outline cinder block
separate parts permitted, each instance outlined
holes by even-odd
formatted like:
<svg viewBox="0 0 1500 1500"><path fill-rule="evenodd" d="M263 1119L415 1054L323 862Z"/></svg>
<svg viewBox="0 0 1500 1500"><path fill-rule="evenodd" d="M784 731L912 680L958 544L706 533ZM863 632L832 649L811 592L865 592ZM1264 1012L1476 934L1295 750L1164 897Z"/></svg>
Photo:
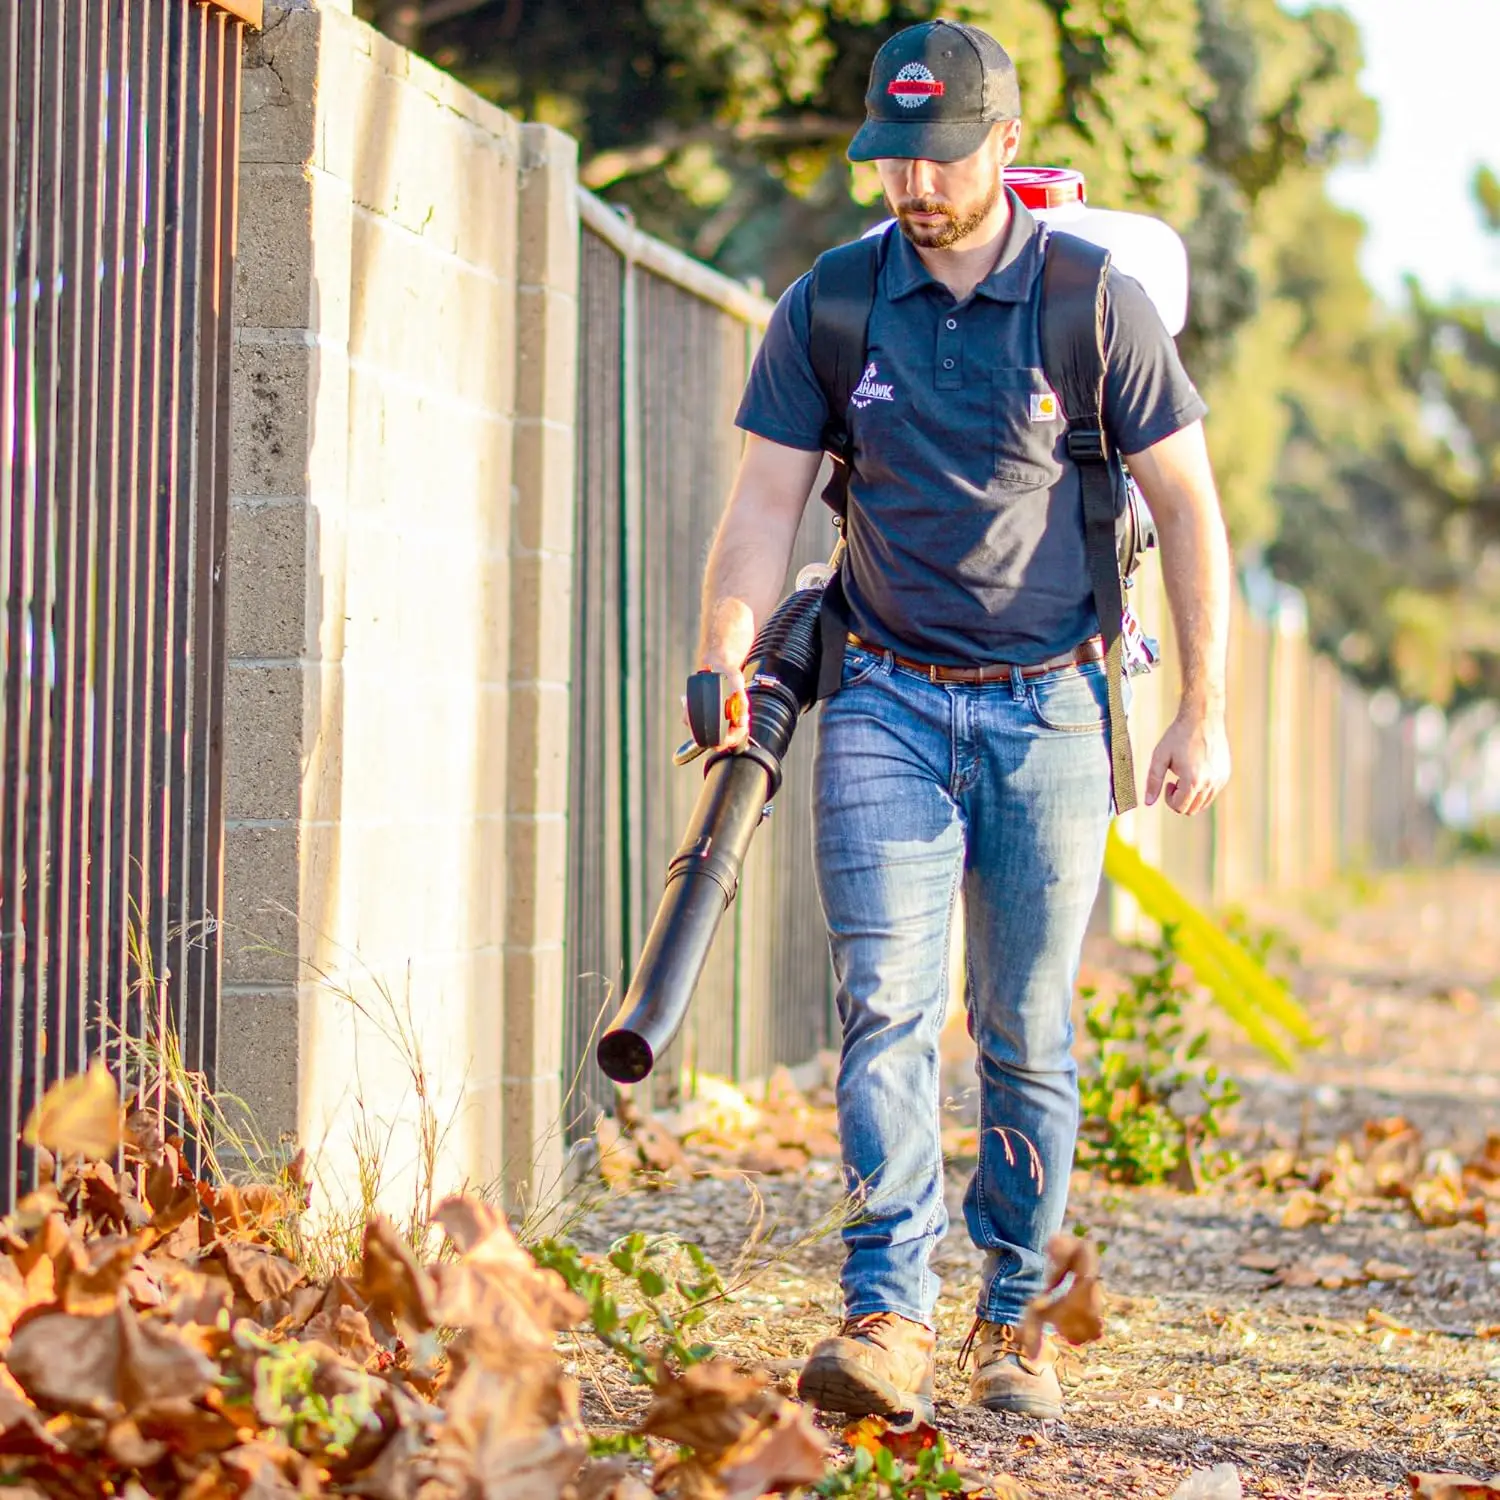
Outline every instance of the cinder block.
<svg viewBox="0 0 1500 1500"><path fill-rule="evenodd" d="M344 735L343 670L341 662L311 662L303 667L301 817L315 823L333 823L340 819L344 813L343 790Z"/></svg>
<svg viewBox="0 0 1500 1500"><path fill-rule="evenodd" d="M311 218L313 189L302 167L292 164L246 162L241 166L238 241L235 269L234 310L237 326L288 329L309 327L312 266Z"/></svg>
<svg viewBox="0 0 1500 1500"><path fill-rule="evenodd" d="M236 1128L245 1129L233 1101L224 1101L222 1096L231 1095L239 1101L253 1126L254 1137L270 1148L280 1140L297 1136L300 1080L299 1003L295 988L254 994L228 993L221 998L217 1089Z"/></svg>
<svg viewBox="0 0 1500 1500"><path fill-rule="evenodd" d="M519 418L514 429L512 544L520 550L571 554L573 550L577 499L575 494L576 432L572 423L546 422L536 418Z"/></svg>
<svg viewBox="0 0 1500 1500"><path fill-rule="evenodd" d="M522 948L560 944L565 936L567 905L567 828L563 817L535 819L522 816L508 820L506 856L510 878L505 900L505 938L507 947Z"/></svg>
<svg viewBox="0 0 1500 1500"><path fill-rule="evenodd" d="M315 96L323 31L324 11L278 0L267 0L262 31L247 31L242 67L240 162L275 162L301 165L310 159L314 146Z"/></svg>
<svg viewBox="0 0 1500 1500"><path fill-rule="evenodd" d="M573 559L567 556L535 554L514 557L511 568L512 612L512 681L536 680L567 684L571 678L573 614Z"/></svg>
<svg viewBox="0 0 1500 1500"><path fill-rule="evenodd" d="M574 295L551 288L539 288L522 285L517 294L516 375L517 415L541 418L568 427L576 421L577 391L577 305Z"/></svg>
<svg viewBox="0 0 1500 1500"><path fill-rule="evenodd" d="M407 389L418 386L430 399L452 396L479 409L506 416L513 412L515 371L507 333L514 296L511 287L463 264L453 256L437 253L387 218L356 212L353 227L352 296L349 353L358 364L392 371Z"/></svg>
<svg viewBox="0 0 1500 1500"><path fill-rule="evenodd" d="M516 683L510 693L511 714L509 727L510 765L509 811L513 814L565 814L569 807L570 693L567 686L553 683Z"/></svg>
<svg viewBox="0 0 1500 1500"><path fill-rule="evenodd" d="M503 1092L504 1111L503 1118L505 1167L504 1196L509 1212L519 1213L549 1200L561 1190L563 1169L563 1109L560 1077L525 1083L506 1083Z"/></svg>
<svg viewBox="0 0 1500 1500"><path fill-rule="evenodd" d="M465 1093L461 1116L462 1150L465 1155L465 1173L470 1191L478 1190L503 1196L503 1091L498 1079L471 1082Z"/></svg>
<svg viewBox="0 0 1500 1500"><path fill-rule="evenodd" d="M225 679L225 805L228 818L265 820L294 819L300 816L303 691L303 666L299 663L271 666L248 666L231 661Z"/></svg>
<svg viewBox="0 0 1500 1500"><path fill-rule="evenodd" d="M471 1062L467 1081L470 1086L497 1084L503 1072L505 1023L504 973L503 956L498 948L484 948L475 953L472 959L472 987L470 992L466 1036Z"/></svg>
<svg viewBox="0 0 1500 1500"><path fill-rule="evenodd" d="M461 258L513 283L517 277L520 129L516 121L496 110L502 129L497 133L476 125L468 127L459 139L457 170L459 189L454 209L456 224L456 251Z"/></svg>
<svg viewBox="0 0 1500 1500"><path fill-rule="evenodd" d="M231 657L268 658L301 656L307 648L308 509L301 501L250 506L231 502L225 572L227 653Z"/></svg>
<svg viewBox="0 0 1500 1500"><path fill-rule="evenodd" d="M301 831L295 823L269 827L229 823L225 829L223 976L226 985L256 985L272 982L294 983L299 977L299 850Z"/></svg>
<svg viewBox="0 0 1500 1500"><path fill-rule="evenodd" d="M560 944L552 947L507 951L504 957L505 1033L504 1067L507 1078L524 1078L561 1073L564 1051L564 953Z"/></svg>
<svg viewBox="0 0 1500 1500"><path fill-rule="evenodd" d="M579 229L577 195L577 141L551 126L533 123L521 126L520 208L527 231L519 246L518 275L522 284L575 290L578 284Z"/></svg>
<svg viewBox="0 0 1500 1500"><path fill-rule="evenodd" d="M503 817L508 810L509 792L509 720L510 712L509 689L505 684L484 684L478 689L480 694L476 754L478 765L476 811L479 816Z"/></svg>
<svg viewBox="0 0 1500 1500"><path fill-rule="evenodd" d="M303 345L238 342L232 351L231 372L232 389L231 492L243 496L292 497L306 495L309 427L309 350Z"/></svg>

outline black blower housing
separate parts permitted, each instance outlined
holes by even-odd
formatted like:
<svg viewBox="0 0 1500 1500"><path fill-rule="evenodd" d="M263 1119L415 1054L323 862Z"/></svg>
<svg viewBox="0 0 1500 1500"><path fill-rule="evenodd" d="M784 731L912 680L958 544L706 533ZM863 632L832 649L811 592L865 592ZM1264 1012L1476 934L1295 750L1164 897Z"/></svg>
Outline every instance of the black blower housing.
<svg viewBox="0 0 1500 1500"><path fill-rule="evenodd" d="M800 716L814 701L820 657L819 619L824 589L818 586L798 589L783 601L757 636L745 669L752 736L743 748L710 752L701 790L685 837L669 866L666 887L622 1007L595 1049L599 1066L614 1082L635 1084L646 1077L681 1027L719 923L735 896L750 841L782 779L782 765Z"/></svg>

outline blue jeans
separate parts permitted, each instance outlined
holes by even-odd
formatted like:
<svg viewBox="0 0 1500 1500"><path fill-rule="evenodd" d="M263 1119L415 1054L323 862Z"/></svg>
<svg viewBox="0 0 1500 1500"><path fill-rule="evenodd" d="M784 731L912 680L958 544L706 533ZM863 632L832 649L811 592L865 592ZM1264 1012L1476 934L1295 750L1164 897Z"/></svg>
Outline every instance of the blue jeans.
<svg viewBox="0 0 1500 1500"><path fill-rule="evenodd" d="M1014 1323L1044 1284L1045 1244L1062 1224L1079 1116L1070 1006L1085 929L1097 891L1112 807L1103 665L1069 666L1038 677L973 687L938 684L880 654L849 647L841 689L822 706L815 763L814 830L817 878L829 930L843 1040L837 1095L846 1182L862 1209L846 1230L842 1282L847 1316L885 1310L930 1325L939 1287L928 1260L947 1227L939 1127L939 1039L950 989L948 960L953 910L962 893L966 921L968 1026L979 1051L980 1127L978 1162L963 1203L969 1235L987 1253L976 1311L989 1322Z"/></svg>

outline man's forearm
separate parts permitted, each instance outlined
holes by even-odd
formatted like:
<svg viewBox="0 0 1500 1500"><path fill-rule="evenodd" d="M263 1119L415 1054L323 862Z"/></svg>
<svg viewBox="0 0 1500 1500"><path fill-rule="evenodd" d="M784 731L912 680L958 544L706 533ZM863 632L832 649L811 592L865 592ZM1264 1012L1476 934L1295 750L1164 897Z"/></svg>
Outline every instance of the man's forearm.
<svg viewBox="0 0 1500 1500"><path fill-rule="evenodd" d="M740 667L748 656L757 627L777 605L789 563L795 530L786 536L741 504L732 504L723 516L707 561L703 589L699 655L700 665Z"/></svg>
<svg viewBox="0 0 1500 1500"><path fill-rule="evenodd" d="M698 656L700 665L738 672L750 652L756 630L778 604L809 489L822 455L789 449L752 435L747 444L729 501L716 533L705 571Z"/></svg>
<svg viewBox="0 0 1500 1500"><path fill-rule="evenodd" d="M1165 589L1174 624L1181 668L1181 712L1195 717L1223 714L1225 704L1231 588L1231 567L1227 540L1216 502L1210 506L1197 498L1169 508L1157 517Z"/></svg>

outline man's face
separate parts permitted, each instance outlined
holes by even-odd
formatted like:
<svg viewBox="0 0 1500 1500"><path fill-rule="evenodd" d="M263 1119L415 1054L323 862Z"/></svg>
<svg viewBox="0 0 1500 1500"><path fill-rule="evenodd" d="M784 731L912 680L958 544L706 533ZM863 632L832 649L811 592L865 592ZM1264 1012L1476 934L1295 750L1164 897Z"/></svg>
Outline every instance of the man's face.
<svg viewBox="0 0 1500 1500"><path fill-rule="evenodd" d="M998 122L980 148L968 157L949 162L902 158L882 158L876 162L885 194L905 236L920 249L946 249L960 244L983 223L1002 197L1004 167L1014 160L1020 139L1020 121Z"/></svg>

